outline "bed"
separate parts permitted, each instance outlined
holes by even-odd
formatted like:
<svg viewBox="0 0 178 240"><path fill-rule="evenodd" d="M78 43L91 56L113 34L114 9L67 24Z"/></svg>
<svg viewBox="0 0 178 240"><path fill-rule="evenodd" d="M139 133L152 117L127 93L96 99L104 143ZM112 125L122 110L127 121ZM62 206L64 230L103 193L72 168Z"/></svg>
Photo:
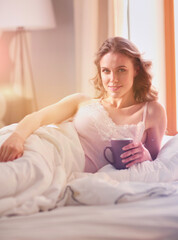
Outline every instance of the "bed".
<svg viewBox="0 0 178 240"><path fill-rule="evenodd" d="M163 146L157 158L154 162L147 161L143 163L126 170L115 170L111 165L107 165L95 174L85 173L82 172L84 165L84 156L76 133L72 123L65 123L58 126L46 126L39 129L31 136L29 137L25 146L26 150L23 157L14 162L10 162L5 164L1 163L0 190L0 240L40 240L44 239L57 240L72 240L105 239L109 240L116 239L163 239L167 240L174 239L178 239L178 141L178 135L171 137L164 137ZM14 129L15 125L11 125L0 130L1 138L1 144Z"/></svg>

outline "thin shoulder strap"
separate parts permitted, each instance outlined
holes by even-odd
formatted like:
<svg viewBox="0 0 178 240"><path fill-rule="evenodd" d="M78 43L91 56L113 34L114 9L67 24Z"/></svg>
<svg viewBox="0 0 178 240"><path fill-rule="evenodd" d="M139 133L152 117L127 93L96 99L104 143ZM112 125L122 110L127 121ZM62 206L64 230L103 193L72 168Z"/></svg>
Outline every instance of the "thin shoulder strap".
<svg viewBox="0 0 178 240"><path fill-rule="evenodd" d="M148 102L146 102L144 108L143 117L143 121L145 124L146 114L147 114Z"/></svg>

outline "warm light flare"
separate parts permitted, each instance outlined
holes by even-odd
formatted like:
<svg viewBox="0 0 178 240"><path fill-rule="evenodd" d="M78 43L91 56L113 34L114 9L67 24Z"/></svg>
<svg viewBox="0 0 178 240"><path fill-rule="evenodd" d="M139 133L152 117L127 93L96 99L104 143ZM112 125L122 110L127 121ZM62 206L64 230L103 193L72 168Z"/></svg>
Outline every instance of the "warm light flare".
<svg viewBox="0 0 178 240"><path fill-rule="evenodd" d="M1 94L8 97L12 97L12 96L16 95L12 89L13 88L7 87L3 87L3 89L2 87L0 91L1 93Z"/></svg>

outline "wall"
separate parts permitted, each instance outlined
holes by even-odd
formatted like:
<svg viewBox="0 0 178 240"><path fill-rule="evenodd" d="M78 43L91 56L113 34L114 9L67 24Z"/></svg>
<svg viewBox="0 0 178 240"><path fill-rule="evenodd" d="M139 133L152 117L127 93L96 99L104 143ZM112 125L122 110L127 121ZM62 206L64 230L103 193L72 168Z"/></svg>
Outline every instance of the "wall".
<svg viewBox="0 0 178 240"><path fill-rule="evenodd" d="M35 87L37 95L38 107L41 108L57 101L67 95L76 92L77 88L77 81L75 78L75 36L74 31L73 0L52 0L53 5L56 18L56 23L57 25L55 29L32 32L30 36L30 41L32 62L32 66L34 75ZM165 80L164 45L164 35L163 0L130 0L130 17L131 39L138 47L143 52L145 52L145 58L151 59L153 62L153 73L154 77L153 82L160 92L160 100L165 106ZM0 71L0 83L8 82L10 71L13 66L13 64L8 54L8 48L13 37L12 33L3 33L0 40L0 62L1 66ZM22 116L23 108L20 114L21 105L17 105L7 105L8 113L5 119L7 124L18 121ZM7 40L3 40L5 36Z"/></svg>
<svg viewBox="0 0 178 240"><path fill-rule="evenodd" d="M75 79L74 52L74 33L73 10L73 1L69 0L53 0L54 11L56 18L56 28L52 30L46 30L33 33L31 37L31 46L33 69L34 73L35 83L39 108L43 107L47 105L55 102L66 95L73 93L76 89Z"/></svg>
<svg viewBox="0 0 178 240"><path fill-rule="evenodd" d="M39 109L43 107L56 102L63 97L69 94L76 92L75 71L75 59L74 52L75 54L74 32L73 1L69 0L52 0L56 21L56 28L51 30L33 31L27 34L29 44L31 59L34 81L37 96L38 108ZM4 32L0 32L0 94L1 106L3 103L3 112L1 107L0 111L0 128L2 126L20 121L24 116L33 110L33 107L31 99L27 99L21 96L15 91L9 88L12 76L13 69L16 69L13 60L13 55L15 43L15 32ZM15 77L15 81L19 81L19 75ZM27 75L25 73L25 80L28 81Z"/></svg>

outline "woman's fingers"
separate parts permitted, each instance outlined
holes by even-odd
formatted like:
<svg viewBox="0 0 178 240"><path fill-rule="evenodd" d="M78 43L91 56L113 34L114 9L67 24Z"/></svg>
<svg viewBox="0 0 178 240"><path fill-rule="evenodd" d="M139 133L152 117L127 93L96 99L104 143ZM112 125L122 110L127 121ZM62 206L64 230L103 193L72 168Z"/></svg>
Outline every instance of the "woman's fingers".
<svg viewBox="0 0 178 240"><path fill-rule="evenodd" d="M3 162L11 161L15 159L18 154L19 153L15 150L10 148L11 149L7 148L1 148L0 161Z"/></svg>
<svg viewBox="0 0 178 240"><path fill-rule="evenodd" d="M22 156L22 153L18 154L20 153L10 153L8 152L1 157L3 158L0 158L0 162L5 162L12 161Z"/></svg>
<svg viewBox="0 0 178 240"><path fill-rule="evenodd" d="M122 155L121 153L121 158L128 158L129 156L133 156L138 153L141 153L143 149L142 146L142 144L141 143L137 144L132 143L128 145L123 148L124 152L125 151Z"/></svg>
<svg viewBox="0 0 178 240"><path fill-rule="evenodd" d="M6 161L9 157L9 152L7 148L3 146L2 146L0 150L0 161L2 162L6 162Z"/></svg>
<svg viewBox="0 0 178 240"><path fill-rule="evenodd" d="M132 155L129 157L123 159L122 162L126 164L127 163L134 160L141 159L142 159L142 153L138 153L133 155Z"/></svg>
<svg viewBox="0 0 178 240"><path fill-rule="evenodd" d="M22 140L16 136L15 138L12 134L4 143L3 143L0 149L0 161L3 162L12 161L18 158L19 157L21 157L24 151L24 145Z"/></svg>
<svg viewBox="0 0 178 240"><path fill-rule="evenodd" d="M129 144L123 148L125 151L122 155L121 153L122 162L127 166L125 167L130 167L135 164L138 163L140 163L147 160L151 160L151 156L149 152L144 146L141 142L139 143L133 143Z"/></svg>
<svg viewBox="0 0 178 240"><path fill-rule="evenodd" d="M132 149L139 147L142 143L137 143L133 142L131 143L130 143L123 147L122 150L126 151Z"/></svg>

